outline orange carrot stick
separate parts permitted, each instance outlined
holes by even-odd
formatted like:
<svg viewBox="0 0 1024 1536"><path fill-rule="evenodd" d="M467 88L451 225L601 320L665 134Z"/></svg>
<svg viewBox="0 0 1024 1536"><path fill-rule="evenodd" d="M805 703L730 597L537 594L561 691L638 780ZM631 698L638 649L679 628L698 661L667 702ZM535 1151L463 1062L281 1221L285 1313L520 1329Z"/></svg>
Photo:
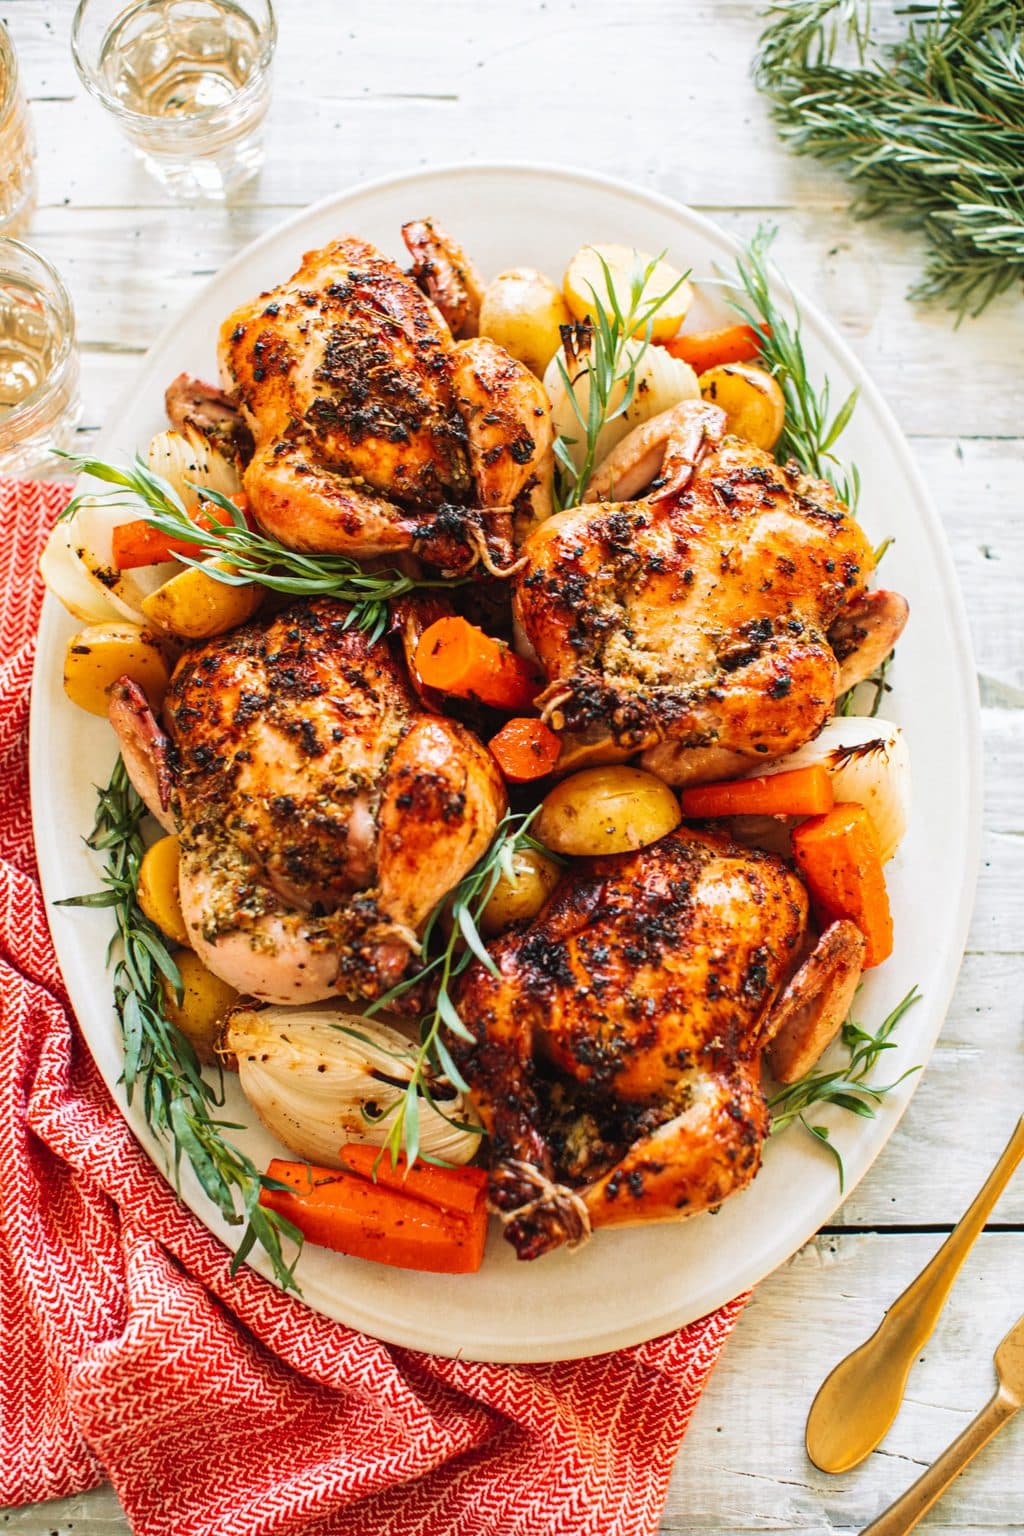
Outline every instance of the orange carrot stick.
<svg viewBox="0 0 1024 1536"><path fill-rule="evenodd" d="M684 817L713 818L740 815L814 816L829 811L834 803L832 783L827 771L821 764L746 779L695 786L684 790L680 797Z"/></svg>
<svg viewBox="0 0 1024 1536"><path fill-rule="evenodd" d="M493 638L461 617L450 616L439 619L425 630L418 641L414 664L425 685L462 698L474 698L493 707L510 711L529 708L541 687L529 666L505 644Z"/></svg>
<svg viewBox="0 0 1024 1536"><path fill-rule="evenodd" d="M826 814L803 822L792 833L793 854L815 903L827 920L848 917L861 929L867 944L865 968L876 966L888 957L893 947L893 927L877 837L871 818L862 806L842 803Z"/></svg>
<svg viewBox="0 0 1024 1536"><path fill-rule="evenodd" d="M555 768L561 749L561 738L537 718L517 718L508 721L490 741L489 746L506 780L512 783L523 783L546 776Z"/></svg>
<svg viewBox="0 0 1024 1536"><path fill-rule="evenodd" d="M139 519L117 526L112 533L112 560L116 569L123 570L167 562L180 553L195 554L197 544L201 543L201 532L217 524L225 526L231 522L230 513L208 502L199 513L191 514L197 528L196 540L174 539L154 528L144 519ZM248 508L245 498L240 495L232 498L243 512Z"/></svg>
<svg viewBox="0 0 1024 1536"><path fill-rule="evenodd" d="M485 1204L488 1179L487 1170L476 1167L441 1167L418 1160L408 1169L403 1154L393 1167L389 1152L381 1156L380 1147L363 1143L348 1143L341 1148L340 1156L346 1167L361 1177L376 1181L379 1186L413 1197L446 1212L469 1217L475 1215L481 1205Z"/></svg>
<svg viewBox="0 0 1024 1536"><path fill-rule="evenodd" d="M761 356L762 338L754 327L739 323L714 330L675 336L665 343L665 348L672 356L689 363L698 375L717 365L754 360ZM771 328L765 324L764 329L770 336Z"/></svg>
<svg viewBox="0 0 1024 1536"><path fill-rule="evenodd" d="M357 1175L298 1162L273 1159L268 1168L268 1176L290 1186L287 1190L262 1188L259 1203L291 1221L309 1241L345 1254L393 1266L437 1273L472 1273L480 1268L486 1239L487 1214L483 1199L471 1215L450 1212Z"/></svg>

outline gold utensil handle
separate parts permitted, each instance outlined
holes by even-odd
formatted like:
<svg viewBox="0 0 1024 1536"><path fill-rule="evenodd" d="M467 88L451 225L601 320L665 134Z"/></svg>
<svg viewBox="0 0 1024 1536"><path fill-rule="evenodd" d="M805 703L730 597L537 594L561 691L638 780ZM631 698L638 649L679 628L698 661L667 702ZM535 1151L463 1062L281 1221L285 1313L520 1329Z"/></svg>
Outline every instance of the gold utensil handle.
<svg viewBox="0 0 1024 1536"><path fill-rule="evenodd" d="M965 1214L930 1262L889 1310L888 1318L895 1324L898 1319L910 1323L911 1353L915 1353L930 1337L960 1268L1009 1180L1024 1156L1024 1116L1022 1116L995 1166Z"/></svg>
<svg viewBox="0 0 1024 1536"><path fill-rule="evenodd" d="M910 1488L862 1532L862 1536L905 1536L931 1508L954 1479L1015 1413L1018 1405L1009 1400L1000 1389L964 1430Z"/></svg>
<svg viewBox="0 0 1024 1536"><path fill-rule="evenodd" d="M842 1360L822 1384L812 1404L806 1425L806 1445L809 1458L824 1471L837 1474L859 1464L878 1446L897 1415L913 1361L931 1335L960 1268L1007 1183L1024 1156L1024 1120L1022 1116L989 1177L951 1234L919 1275L893 1303L873 1335Z"/></svg>

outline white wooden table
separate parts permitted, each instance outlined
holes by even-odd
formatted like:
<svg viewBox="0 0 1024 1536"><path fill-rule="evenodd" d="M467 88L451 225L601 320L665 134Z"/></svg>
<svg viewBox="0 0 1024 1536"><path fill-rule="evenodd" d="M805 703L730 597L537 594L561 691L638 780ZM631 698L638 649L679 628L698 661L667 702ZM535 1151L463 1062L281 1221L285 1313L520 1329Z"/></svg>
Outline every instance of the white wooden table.
<svg viewBox="0 0 1024 1536"><path fill-rule="evenodd" d="M992 1389L991 1350L1024 1306L1024 1177L1007 1193L967 1265L932 1343L912 1374L905 1406L882 1448L857 1472L833 1479L816 1472L803 1453L803 1422L815 1388L831 1365L874 1326L886 1305L927 1259L973 1195L1024 1107L1024 425L1024 302L1015 294L955 332L947 315L908 304L904 293L920 267L918 242L849 220L841 181L781 150L747 73L758 33L756 0L522 0L514 6L491 0L279 0L281 36L266 169L232 208L195 210L169 205L73 75L68 43L72 0L8 0L1 9L24 65L39 142L42 198L30 237L62 269L75 298L83 353L84 447L159 328L232 253L294 208L348 184L412 165L511 158L554 160L616 173L695 205L742 235L768 214L782 225L776 254L781 267L827 310L875 376L910 438L944 521L972 619L985 731L985 843L977 906L956 998L934 1058L898 1133L832 1226L759 1288L698 1409L675 1471L661 1530L683 1536L775 1530L857 1532L958 1432ZM1024 1532L1024 1415L966 1473L920 1529L935 1533ZM27 1536L114 1536L127 1528L111 1490L101 1489L81 1498L0 1514L0 1530ZM935 678L935 709L943 708L943 678Z"/></svg>

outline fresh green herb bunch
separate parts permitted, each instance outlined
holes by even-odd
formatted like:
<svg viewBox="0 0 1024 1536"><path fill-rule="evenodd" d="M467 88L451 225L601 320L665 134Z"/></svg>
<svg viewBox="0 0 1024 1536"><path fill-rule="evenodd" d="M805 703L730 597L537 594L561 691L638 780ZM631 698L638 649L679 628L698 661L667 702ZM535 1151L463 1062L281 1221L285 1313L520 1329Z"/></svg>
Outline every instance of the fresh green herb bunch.
<svg viewBox="0 0 1024 1536"><path fill-rule="evenodd" d="M832 416L829 380L816 387L810 377L803 347L799 309L791 294L792 319L780 312L772 298L768 268L769 250L778 232L775 226L760 224L744 252L736 259L736 286L730 303L761 337L761 364L777 378L785 400L785 427L774 452L781 463L792 457L806 473L828 480L851 511L855 513L860 487L857 467L844 465L833 450L856 408L858 393L855 389Z"/></svg>
<svg viewBox="0 0 1024 1536"><path fill-rule="evenodd" d="M368 571L348 556L299 553L250 528L242 511L227 497L209 488L192 487L203 501L215 505L229 516L229 523L198 530L174 488L136 456L130 468L120 468L96 459L67 457L71 468L117 487L109 500L139 499L145 523L170 538L195 543L197 555L178 554L174 557L184 565L201 566L212 579L227 585L243 585L254 582L279 593L309 597L328 594L352 605L346 623L368 632L372 643L388 630L390 602L417 589L462 586L467 578L414 578L392 568ZM203 564L213 556L231 565L227 570ZM75 497L62 515L70 518L84 497Z"/></svg>
<svg viewBox="0 0 1024 1536"><path fill-rule="evenodd" d="M913 299L940 299L961 316L980 313L996 295L1024 279L1024 0L950 0L906 6L906 29L899 42L872 45L869 0L776 0L768 8L757 66L757 81L770 98L782 138L795 150L836 167L851 179L856 193L852 211L859 217L879 216L924 233L929 251L923 280L910 292ZM836 61L844 47L853 57L852 67Z"/></svg>
<svg viewBox="0 0 1024 1536"><path fill-rule="evenodd" d="M666 252L643 264L637 254L630 276L628 304L624 312L608 262L597 252L606 288L602 296L591 286L593 313L584 321L562 328L563 346L557 355L559 373L580 428L586 453L578 471L568 449L581 440L557 436L553 447L560 474L556 497L559 507L577 506L582 501L595 467L597 441L604 426L627 413L635 397L637 369L650 344L654 317L690 275L687 271L662 293L645 299L645 289ZM590 389L585 412L577 397L576 387L586 378ZM621 387L621 398L613 405L613 397Z"/></svg>
<svg viewBox="0 0 1024 1536"><path fill-rule="evenodd" d="M527 848L553 856L528 833L538 808L525 815L507 814L499 825L491 845L477 863L431 913L422 933L423 966L411 977L403 980L364 1009L368 1017L384 1008L431 976L436 978L436 997L420 1023L420 1047L404 1095L376 1116L364 1110L364 1116L371 1125L391 1121L382 1152L388 1151L394 1164L403 1150L410 1164L418 1155L426 1161L432 1160L420 1151L419 1105L423 1100L458 1129L483 1134L479 1126L451 1120L433 1093L438 1078L445 1078L460 1092L469 1093L469 1087L457 1067L444 1038L444 1029L470 1044L474 1038L459 1015L451 996L452 985L476 958L495 976L498 968L485 947L479 928L482 913L502 876L515 880L515 854ZM449 927L442 944L433 942L440 937L442 919Z"/></svg>
<svg viewBox="0 0 1024 1536"><path fill-rule="evenodd" d="M831 1141L828 1127L808 1121L807 1114L820 1105L831 1104L863 1118L874 1118L877 1104L920 1067L911 1067L892 1083L876 1084L866 1081L882 1054L897 1047L892 1035L904 1014L921 998L915 986L887 1016L873 1035L848 1018L842 1029L841 1039L850 1056L845 1066L834 1070L814 1068L796 1082L781 1088L768 1102L772 1116L771 1133L780 1132L796 1121L815 1139L826 1147L836 1162L841 1193L845 1184L845 1168L841 1154Z"/></svg>
<svg viewBox="0 0 1024 1536"><path fill-rule="evenodd" d="M117 923L109 957L114 960L114 1001L124 1046L123 1080L129 1104L140 1088L146 1121L159 1140L172 1146L175 1179L184 1155L205 1192L230 1224L247 1223L232 1263L233 1274L258 1241L270 1257L276 1279L283 1287L295 1287L294 1264L285 1261L281 1240L290 1239L301 1248L302 1235L289 1221L258 1204L261 1188L287 1188L259 1171L251 1160L230 1143L223 1133L245 1128L219 1118L215 1112L223 1106L222 1083L215 1088L205 1077L191 1042L165 1017L163 980L181 996L181 977L162 934L140 909L136 895L141 861L146 848L140 830L147 809L129 782L123 761L119 757L106 787L99 789L95 825L87 846L106 855L103 891L63 901L60 905L112 908Z"/></svg>

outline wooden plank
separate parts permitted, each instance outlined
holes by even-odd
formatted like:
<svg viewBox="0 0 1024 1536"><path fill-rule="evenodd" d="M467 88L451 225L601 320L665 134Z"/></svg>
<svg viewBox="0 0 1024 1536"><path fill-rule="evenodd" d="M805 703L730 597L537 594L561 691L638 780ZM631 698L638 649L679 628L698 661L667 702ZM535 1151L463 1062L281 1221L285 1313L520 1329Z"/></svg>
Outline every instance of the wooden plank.
<svg viewBox="0 0 1024 1536"><path fill-rule="evenodd" d="M446 0L443 28L430 7L376 6L361 0L345 7L343 22L334 7L285 4L281 9L274 95L267 131L268 161L259 181L243 193L244 202L301 204L348 184L412 164L517 158L585 165L613 175L636 176L641 169L651 186L710 204L804 205L846 201L840 182L817 166L783 155L747 75L759 28L750 4L649 0L626 9L612 0L524 0L511 26L506 8ZM56 46L48 0L17 0L5 10L21 57L40 136L43 197L58 203L69 194L77 205L110 205L112 181L120 180L131 194L115 200L151 206L166 202L158 187L132 163L130 151L98 105L83 95L66 46ZM624 60L628 70L643 60L643 93L634 102L620 87Z"/></svg>
<svg viewBox="0 0 1024 1536"><path fill-rule="evenodd" d="M815 1391L833 1365L877 1326L884 1308L926 1263L940 1240L929 1236L819 1237L757 1290L698 1407L672 1479L662 1532L673 1536L777 1530L840 1533L858 1531L902 1491L962 1428L993 1391L992 1350L1019 1313L1024 1286L1024 1234L995 1234L982 1237L968 1260L934 1336L913 1369L902 1411L879 1451L858 1469L834 1478L816 1471L803 1451L804 1422ZM958 1536L969 1531L1014 1532L1024 1529L1024 1421L1018 1421L969 1469L919 1529L937 1536Z"/></svg>

